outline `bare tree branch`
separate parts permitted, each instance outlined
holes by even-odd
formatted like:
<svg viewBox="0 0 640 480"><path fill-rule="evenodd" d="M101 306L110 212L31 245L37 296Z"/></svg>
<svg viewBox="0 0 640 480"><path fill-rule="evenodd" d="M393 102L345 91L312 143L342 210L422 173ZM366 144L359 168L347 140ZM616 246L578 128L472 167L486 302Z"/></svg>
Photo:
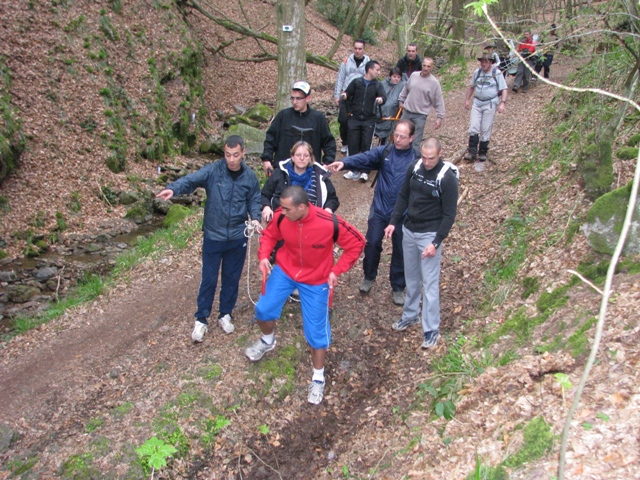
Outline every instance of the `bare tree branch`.
<svg viewBox="0 0 640 480"><path fill-rule="evenodd" d="M274 45L278 44L277 38L267 33L251 29L225 16L216 16L207 10L203 8L198 0L188 0L188 4L207 18L228 30L261 40L263 40ZM337 71L339 67L338 63L329 58L306 51L306 59L307 63L318 65L332 70ZM257 59L248 59L246 61L259 62L277 60L277 54L272 58L268 57L261 57ZM236 61L245 61L244 59L237 59ZM231 57L223 57L225 58L234 59Z"/></svg>

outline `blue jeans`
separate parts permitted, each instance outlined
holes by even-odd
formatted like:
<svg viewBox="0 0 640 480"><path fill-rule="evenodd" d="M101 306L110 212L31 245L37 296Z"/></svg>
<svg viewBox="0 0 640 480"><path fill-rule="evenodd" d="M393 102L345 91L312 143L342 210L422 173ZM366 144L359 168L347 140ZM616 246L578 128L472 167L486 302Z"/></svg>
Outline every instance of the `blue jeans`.
<svg viewBox="0 0 640 480"><path fill-rule="evenodd" d="M238 297L239 283L246 257L247 239L227 241L213 241L204 237L202 251L202 277L197 300L197 309L195 316L200 322L207 323L206 319L210 316L216 290L220 268L222 265L221 274L220 305L219 309L220 315L231 314L235 306Z"/></svg>
<svg viewBox="0 0 640 480"><path fill-rule="evenodd" d="M389 218L379 215L374 212L372 207L369 214L363 263L364 277L369 280L374 280L377 276L383 245L384 229L389 225ZM402 228L396 228L392 236L392 252L389 277L391 286L393 291L403 291L406 285L405 282L402 243Z"/></svg>

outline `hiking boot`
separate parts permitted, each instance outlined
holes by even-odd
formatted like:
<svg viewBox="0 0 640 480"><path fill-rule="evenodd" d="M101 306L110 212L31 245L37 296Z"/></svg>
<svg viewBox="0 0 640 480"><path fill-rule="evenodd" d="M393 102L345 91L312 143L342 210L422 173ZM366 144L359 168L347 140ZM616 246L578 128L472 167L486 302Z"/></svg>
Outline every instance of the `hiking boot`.
<svg viewBox="0 0 640 480"><path fill-rule="evenodd" d="M481 162L485 162L487 159L487 154L483 153L480 153L478 156L478 160Z"/></svg>
<svg viewBox="0 0 640 480"><path fill-rule="evenodd" d="M356 180L356 181L360 179L360 174L359 172L355 172L349 171L348 173L344 174L344 178L350 180Z"/></svg>
<svg viewBox="0 0 640 480"><path fill-rule="evenodd" d="M361 282L359 286L359 291L362 293L369 293L372 287L374 280L370 280L366 278L364 278Z"/></svg>
<svg viewBox="0 0 640 480"><path fill-rule="evenodd" d="M200 343L203 341L205 335L208 331L208 327L206 323L196 320L195 323L194 329L191 336L193 342Z"/></svg>
<svg viewBox="0 0 640 480"><path fill-rule="evenodd" d="M428 332L424 333L424 340L421 346L422 349L429 349L435 347L439 338L440 338L440 335L438 330Z"/></svg>
<svg viewBox="0 0 640 480"><path fill-rule="evenodd" d="M463 157L465 161L470 162L475 162L476 160L476 155L470 152L467 152Z"/></svg>
<svg viewBox="0 0 640 480"><path fill-rule="evenodd" d="M219 326L222 328L225 333L230 334L234 332L235 328L232 322L232 318L230 314L226 314L224 315L220 315L218 319Z"/></svg>
<svg viewBox="0 0 640 480"><path fill-rule="evenodd" d="M405 295L404 291L393 291L392 295L393 299L393 303L396 305L403 306L405 301Z"/></svg>
<svg viewBox="0 0 640 480"><path fill-rule="evenodd" d="M363 172L363 173L360 174L359 181L363 183L367 182L368 180L368 174Z"/></svg>
<svg viewBox="0 0 640 480"><path fill-rule="evenodd" d="M340 150L341 153L348 154L348 146L344 145L343 145Z"/></svg>
<svg viewBox="0 0 640 480"><path fill-rule="evenodd" d="M315 380L310 383L309 387L308 402L315 405L319 404L322 402L324 395L324 391L326 382L322 382Z"/></svg>
<svg viewBox="0 0 640 480"><path fill-rule="evenodd" d="M245 354L250 361L255 362L259 361L263 356L266 353L274 349L276 345L276 340L270 345L266 343L260 337L254 344L250 346L245 350Z"/></svg>
<svg viewBox="0 0 640 480"><path fill-rule="evenodd" d="M512 89L513 93L516 93L517 94L519 90L519 88L514 86Z"/></svg>
<svg viewBox="0 0 640 480"><path fill-rule="evenodd" d="M474 166L475 171L479 173L483 172L485 169L485 162L476 162Z"/></svg>
<svg viewBox="0 0 640 480"><path fill-rule="evenodd" d="M409 319L402 319L396 322L392 325L392 329L396 331L403 331L405 330L409 327L417 324L420 323L420 319L416 317L417 318Z"/></svg>

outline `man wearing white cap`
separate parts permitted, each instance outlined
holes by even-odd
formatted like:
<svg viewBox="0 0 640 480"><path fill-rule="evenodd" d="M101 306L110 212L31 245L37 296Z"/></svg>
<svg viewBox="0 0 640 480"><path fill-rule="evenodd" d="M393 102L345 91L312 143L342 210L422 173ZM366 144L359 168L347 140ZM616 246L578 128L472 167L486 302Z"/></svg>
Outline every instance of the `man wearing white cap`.
<svg viewBox="0 0 640 480"><path fill-rule="evenodd" d="M298 81L292 86L290 98L293 106L282 110L277 114L267 131L261 158L263 163L264 172L274 168L272 162L277 162L291 157L291 148L298 140L303 140L311 144L316 161L329 164L334 161L336 153L336 142L329 129L328 121L323 113L313 109L309 105L311 90L310 85L304 81ZM301 129L297 131L294 127Z"/></svg>

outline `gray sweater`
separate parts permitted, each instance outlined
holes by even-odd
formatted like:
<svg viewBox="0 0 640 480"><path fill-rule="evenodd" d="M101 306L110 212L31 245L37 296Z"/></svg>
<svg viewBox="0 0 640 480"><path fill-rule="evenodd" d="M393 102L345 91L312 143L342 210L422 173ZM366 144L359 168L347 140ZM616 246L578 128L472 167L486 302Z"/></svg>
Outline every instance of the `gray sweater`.
<svg viewBox="0 0 640 480"><path fill-rule="evenodd" d="M439 81L432 75L425 77L421 76L421 72L415 72L410 77L399 97L399 101L404 103L403 108L410 112L428 115L432 108L435 110L438 118L443 119L445 115L445 107L441 87Z"/></svg>

